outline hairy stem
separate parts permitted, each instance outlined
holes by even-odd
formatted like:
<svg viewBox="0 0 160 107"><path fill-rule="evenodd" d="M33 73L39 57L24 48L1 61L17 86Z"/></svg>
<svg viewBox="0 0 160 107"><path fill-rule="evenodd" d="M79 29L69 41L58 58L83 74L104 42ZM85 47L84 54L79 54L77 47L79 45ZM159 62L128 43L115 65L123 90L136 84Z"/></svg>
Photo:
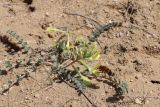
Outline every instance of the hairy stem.
<svg viewBox="0 0 160 107"><path fill-rule="evenodd" d="M62 67L62 68L66 68L79 61L79 59L77 59L73 61L67 65Z"/></svg>

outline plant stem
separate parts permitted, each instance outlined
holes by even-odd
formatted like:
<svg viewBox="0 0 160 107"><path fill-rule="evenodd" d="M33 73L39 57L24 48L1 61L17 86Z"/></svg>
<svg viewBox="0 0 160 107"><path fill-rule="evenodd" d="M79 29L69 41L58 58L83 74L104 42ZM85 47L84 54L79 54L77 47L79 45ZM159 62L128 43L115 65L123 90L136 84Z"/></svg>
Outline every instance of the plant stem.
<svg viewBox="0 0 160 107"><path fill-rule="evenodd" d="M80 60L78 59L77 59L73 61L67 65L61 68L66 68L70 66L76 62Z"/></svg>
<svg viewBox="0 0 160 107"><path fill-rule="evenodd" d="M85 93L81 91L81 95L82 93L83 95L87 100L93 107L97 107L86 95Z"/></svg>
<svg viewBox="0 0 160 107"><path fill-rule="evenodd" d="M82 65L91 73L93 73L91 71L91 67L81 60L79 60L78 63Z"/></svg>

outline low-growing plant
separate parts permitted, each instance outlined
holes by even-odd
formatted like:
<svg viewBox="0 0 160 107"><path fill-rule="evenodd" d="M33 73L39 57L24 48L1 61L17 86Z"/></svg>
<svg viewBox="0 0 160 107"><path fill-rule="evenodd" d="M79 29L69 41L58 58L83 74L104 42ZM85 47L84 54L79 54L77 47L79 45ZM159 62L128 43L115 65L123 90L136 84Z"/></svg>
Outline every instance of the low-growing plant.
<svg viewBox="0 0 160 107"><path fill-rule="evenodd" d="M51 27L48 27L47 31L50 32L58 32L62 33L62 35L54 44L54 45L44 49L39 48L33 49L22 39L15 32L11 31L7 31L10 35L18 41L17 44L21 45L22 50L23 48L23 53L28 55L23 59L16 59L16 61L5 61L3 62L4 66L4 69L0 68L0 75L5 75L11 70L14 68L24 67L24 73L20 75L16 75L16 79L15 80L11 80L5 84L1 87L0 88L0 94L2 94L7 91L13 86L18 84L23 78L25 78L29 77L31 72L34 72L41 67L45 65L50 66L51 68L50 75L54 74L63 82L74 88L78 91L79 94L83 94L88 101L93 105L94 105L90 99L84 94L84 89L85 91L86 87L98 88L98 86L91 79L95 79L103 74L108 74L110 80L118 90L119 95L121 95L126 92L128 91L128 87L127 83L123 82L117 82L117 78L114 78L114 74L108 67L104 66L101 65L98 61L101 55L99 50L98 50L96 42L90 42L89 40L85 40L80 38L70 38L71 35L75 35L73 33L65 31ZM46 54L41 54L41 53L45 53Z"/></svg>
<svg viewBox="0 0 160 107"><path fill-rule="evenodd" d="M50 27L47 30L47 31L52 32L60 32L64 34L64 36L57 41L55 46L54 47L58 54L56 56L58 62L56 64L58 68L59 65L61 69L64 68L66 69L61 70L57 70L60 71L61 71L62 75L60 76L75 83L76 86L79 91L80 89L80 92L84 90L86 86L92 87L96 87L96 85L92 82L91 78L95 78L99 76L99 74L104 74L104 73L109 75L109 79L112 83L116 91L117 95L123 96L122 95L127 92L128 92L128 85L126 82L122 81L122 82L118 80L114 77L114 73L106 66L104 66L98 63L97 62L100 56L100 52L98 51L97 46L95 42L91 42L80 39L75 39L74 41L70 41L69 35L72 33L68 32L62 31L61 30ZM69 73L67 73L67 69L66 68L70 66L72 66L72 71ZM69 64L65 65L63 63L69 60L71 61ZM63 65L65 66L60 66Z"/></svg>
<svg viewBox="0 0 160 107"><path fill-rule="evenodd" d="M76 83L78 89L82 91L83 91L84 88L81 88L85 86L90 86L94 85L89 77L93 77L98 75L100 72L98 69L99 64L94 64L99 58L100 57L100 53L97 48L96 43L91 43L82 39L76 39L71 41L70 38L70 32L66 32L61 30L50 27L47 30L47 31L52 32L59 32L63 33L64 36L63 36L57 41L53 47L55 49L56 53L54 58L56 58L57 63L53 66L58 65L55 67L58 67L63 70L57 70L60 71L63 76L65 76L62 78L66 78ZM71 68L68 70L72 70L72 73L67 73L68 68L67 70L66 68L70 66ZM69 61L69 63L68 64L64 63L66 62Z"/></svg>
<svg viewBox="0 0 160 107"><path fill-rule="evenodd" d="M28 45L27 41L26 43L21 37L20 39L20 36L16 34L16 32L8 30L7 33L8 33L17 40L17 43L20 44L22 49L23 49L23 53L28 53L28 52L30 48Z"/></svg>

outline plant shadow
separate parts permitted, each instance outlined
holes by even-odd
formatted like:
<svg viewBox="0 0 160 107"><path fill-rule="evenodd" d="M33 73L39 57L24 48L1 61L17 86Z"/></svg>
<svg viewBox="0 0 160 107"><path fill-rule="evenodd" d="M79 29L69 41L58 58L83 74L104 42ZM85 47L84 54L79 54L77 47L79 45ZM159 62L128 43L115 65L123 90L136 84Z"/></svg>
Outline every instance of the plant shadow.
<svg viewBox="0 0 160 107"><path fill-rule="evenodd" d="M116 82L109 79L105 80L97 80L107 84L112 87L114 88L115 92L115 94L113 96L106 98L106 102L114 103L124 99L123 93L122 93L120 88L116 86L118 85L115 83Z"/></svg>

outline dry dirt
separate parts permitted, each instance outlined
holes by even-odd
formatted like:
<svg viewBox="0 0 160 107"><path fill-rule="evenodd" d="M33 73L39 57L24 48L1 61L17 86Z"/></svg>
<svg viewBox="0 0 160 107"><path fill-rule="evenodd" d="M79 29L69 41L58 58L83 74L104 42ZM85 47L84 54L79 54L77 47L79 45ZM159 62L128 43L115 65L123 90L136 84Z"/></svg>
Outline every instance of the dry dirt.
<svg viewBox="0 0 160 107"><path fill-rule="evenodd" d="M64 11L80 14L86 16L95 20L102 24L108 22L110 20L114 20L123 22L123 26L121 27L114 28L104 33L100 36L99 41L102 47L107 47L107 56L103 62L108 64L111 70L122 80L127 82L129 86L129 92L125 96L124 100L116 102L114 99L115 90L111 86L104 82L99 82L100 89L87 89L87 96L99 107L141 107L139 106L148 107L160 107L160 84L151 82L151 80L160 81L160 15L160 0L130 0L131 2L127 0L35 0L31 3L24 3L25 0L0 0L0 36L7 36L6 30L13 30L28 42L33 48L40 47L47 47L52 45L53 41L57 40L60 35L53 33L47 33L44 28L50 24L51 24L60 29L71 31L79 35L83 35L84 38L90 35L94 26L87 19L77 16L68 15L64 14ZM25 79L21 81L19 86L15 86L3 95L0 95L0 107L91 107L90 103L82 96L78 96L76 91L63 83L57 83L53 82L53 84L48 86L47 74L44 69L43 69L31 74L32 78ZM0 41L0 62L7 60L23 57L19 54L10 55L7 51L7 46ZM15 78L16 74L22 71L14 69L13 71L6 75L0 77L0 86L9 80ZM135 25L139 27L133 27L132 25Z"/></svg>

